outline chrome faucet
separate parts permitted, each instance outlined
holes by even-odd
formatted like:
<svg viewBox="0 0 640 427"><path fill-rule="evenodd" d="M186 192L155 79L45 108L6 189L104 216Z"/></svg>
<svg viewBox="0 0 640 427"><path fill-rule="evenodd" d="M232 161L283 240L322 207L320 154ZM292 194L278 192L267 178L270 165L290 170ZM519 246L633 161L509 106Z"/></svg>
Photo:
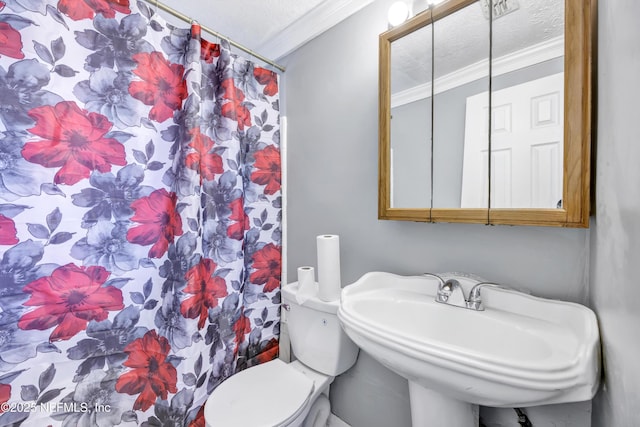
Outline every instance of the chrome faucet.
<svg viewBox="0 0 640 427"><path fill-rule="evenodd" d="M437 292L436 299L437 302L444 303L460 307L467 307L467 302L465 298L463 289L458 280L450 279L440 285Z"/></svg>
<svg viewBox="0 0 640 427"><path fill-rule="evenodd" d="M491 287L505 289L510 289L509 287L491 282L482 282L476 283L470 291L468 299L465 298L463 286L455 279L444 280L438 275L430 273L423 273L424 276L428 276L436 278L439 282L438 288L435 300L437 302L478 311L484 311L484 306L481 297L481 290L486 287Z"/></svg>
<svg viewBox="0 0 640 427"><path fill-rule="evenodd" d="M466 307L466 301L463 289L459 282L453 278L446 281L438 275L430 273L423 273L423 276L435 277L439 282L436 298L436 302L462 307Z"/></svg>
<svg viewBox="0 0 640 427"><path fill-rule="evenodd" d="M481 291L483 288L490 287L504 289L512 289L506 286L491 282L481 282L474 285L469 294L469 297L467 301L467 308L478 311L483 311L484 307L482 303L481 295Z"/></svg>

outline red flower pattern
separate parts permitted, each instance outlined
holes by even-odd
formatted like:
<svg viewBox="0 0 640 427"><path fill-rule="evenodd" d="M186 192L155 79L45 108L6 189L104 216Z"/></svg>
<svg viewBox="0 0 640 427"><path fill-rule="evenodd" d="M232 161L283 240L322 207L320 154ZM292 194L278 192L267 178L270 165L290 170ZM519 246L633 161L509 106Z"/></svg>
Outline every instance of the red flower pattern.
<svg viewBox="0 0 640 427"><path fill-rule="evenodd" d="M220 56L220 45L213 43L207 41L201 38L201 59L208 63L212 63L213 59Z"/></svg>
<svg viewBox="0 0 640 427"><path fill-rule="evenodd" d="M262 350L263 351L256 356L256 361L260 364L268 362L278 357L279 351L279 344L277 338L273 338L268 341L266 345Z"/></svg>
<svg viewBox="0 0 640 427"><path fill-rule="evenodd" d="M13 220L0 214L0 245L10 245L16 244L20 241L17 237L17 231Z"/></svg>
<svg viewBox="0 0 640 427"><path fill-rule="evenodd" d="M57 7L59 11L69 16L72 20L93 19L96 14L101 14L106 18L114 18L116 12L127 14L131 13L129 6L129 0L59 0Z"/></svg>
<svg viewBox="0 0 640 427"><path fill-rule="evenodd" d="M204 405L202 405L195 418L190 423L188 427L206 427L206 423L204 417Z"/></svg>
<svg viewBox="0 0 640 427"><path fill-rule="evenodd" d="M21 59L25 57L22 51L23 46L20 32L7 23L5 22L0 22L0 55L4 55L12 58ZM4 8L4 3L1 3L0 9Z"/></svg>
<svg viewBox="0 0 640 427"><path fill-rule="evenodd" d="M279 151L274 146L268 146L260 151L256 152L254 156L256 160L254 165L256 169L251 175L251 180L256 183L262 185L266 185L264 192L270 195L274 194L281 189L281 160Z"/></svg>
<svg viewBox="0 0 640 427"><path fill-rule="evenodd" d="M150 330L143 337L135 340L126 346L124 350L128 355L128 359L122 364L132 369L118 378L115 387L118 392L132 395L140 393L134 404L133 410L145 411L153 405L159 395L161 399L166 400L169 392L177 393L177 370L167 359L171 349L169 342L165 337L159 336L155 330Z"/></svg>
<svg viewBox="0 0 640 427"><path fill-rule="evenodd" d="M124 308L121 290L112 286L102 286L110 275L108 271L102 267L97 266L87 267L79 267L73 264L68 264L54 270L50 277L43 277L32 282L24 287L24 291L31 294L30 299L23 304L27 306L38 306L40 307L23 315L18 322L19 328L26 330L31 329L44 330L56 326L50 336L50 340L67 340L86 328L90 320L101 321L107 319L109 311L120 310Z"/></svg>
<svg viewBox="0 0 640 427"><path fill-rule="evenodd" d="M281 278L281 248L270 242L260 250L253 254L253 267L255 270L250 276L250 281L255 284L260 285L264 285L263 292L270 292L280 287Z"/></svg>
<svg viewBox="0 0 640 427"><path fill-rule="evenodd" d="M277 74L274 72L263 68L256 67L254 70L254 76L260 85L265 85L265 88L263 90L264 95L271 96L275 95L278 91L278 85Z"/></svg>
<svg viewBox="0 0 640 427"><path fill-rule="evenodd" d="M0 384L0 404L4 404L4 403L8 402L11 397L11 386L8 384ZM4 409L0 406L0 413L5 413Z"/></svg>
<svg viewBox="0 0 640 427"><path fill-rule="evenodd" d="M235 333L235 337L236 347L235 351L237 352L240 344L245 341L245 336L251 332L251 323L249 318L245 316L243 312L233 326L233 330Z"/></svg>
<svg viewBox="0 0 640 427"><path fill-rule="evenodd" d="M163 189L153 191L149 196L140 198L132 203L131 207L135 212L130 220L142 224L128 230L127 235L127 241L144 246L153 243L153 245L149 251L148 256L154 258L160 258L168 250L168 245L174 241L174 237L183 234L182 225L182 220L176 209L177 201L177 196L174 192L170 193Z"/></svg>
<svg viewBox="0 0 640 427"><path fill-rule="evenodd" d="M228 219L234 222L228 227L227 232L228 237L236 240L240 240L244 239L244 232L250 228L250 221L244 210L243 198L239 198L232 201L229 206L232 212Z"/></svg>
<svg viewBox="0 0 640 427"><path fill-rule="evenodd" d="M185 300L181 304L181 313L188 318L194 318L199 317L198 324L198 328L203 328L208 315L208 309L218 306L218 298L222 298L228 295L226 283L222 277L214 276L214 273L217 266L212 259L203 258L199 263L193 267L186 273L187 285L184 290L185 293L193 294L193 296Z"/></svg>
<svg viewBox="0 0 640 427"><path fill-rule="evenodd" d="M91 171L109 172L113 165L126 165L124 146L115 139L106 137L113 124L106 117L98 113L90 112L79 108L75 102L63 101L54 106L47 106L37 107L29 111L28 115L36 121L36 125L28 130L33 134L42 138L41 140L28 142L23 146L22 155L26 160L47 167L61 167L56 174L54 180L56 184L63 184L72 185L89 176Z"/></svg>
<svg viewBox="0 0 640 427"><path fill-rule="evenodd" d="M186 166L191 169L199 172L200 176L200 184L204 179L209 181L215 179L215 174L219 174L223 173L223 164L221 156L216 153L210 152L214 145L214 141L206 135L202 134L198 128L190 130L192 138L189 146L196 151L186 155Z"/></svg>
<svg viewBox="0 0 640 427"><path fill-rule="evenodd" d="M221 106L221 112L223 116L231 119L237 121L239 130L244 130L244 126L251 127L251 116L249 111L244 103L245 97L244 93L238 88L234 86L234 82L232 78L222 81L221 86L224 91L223 98L230 101L225 103Z"/></svg>
<svg viewBox="0 0 640 427"><path fill-rule="evenodd" d="M181 109L182 101L188 97L186 82L183 78L185 69L183 65L172 63L165 59L161 52L154 52L150 53L139 53L132 57L139 65L132 72L143 80L130 82L129 89L131 96L152 107L149 114L149 118L158 122L162 122L172 117L175 110Z"/></svg>

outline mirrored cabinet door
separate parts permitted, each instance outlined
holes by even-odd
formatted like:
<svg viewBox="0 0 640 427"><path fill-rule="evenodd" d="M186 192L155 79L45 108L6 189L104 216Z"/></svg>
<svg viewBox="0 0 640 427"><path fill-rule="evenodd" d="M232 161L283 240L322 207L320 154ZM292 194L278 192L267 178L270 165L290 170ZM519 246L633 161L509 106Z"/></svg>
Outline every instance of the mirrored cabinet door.
<svg viewBox="0 0 640 427"><path fill-rule="evenodd" d="M431 171L431 139L432 131L431 96L432 66L432 25L426 25L391 43L391 94L390 105L391 109L390 124L390 200L392 208L416 208L429 209L431 205L432 188Z"/></svg>
<svg viewBox="0 0 640 427"><path fill-rule="evenodd" d="M489 143L487 131L488 125L490 69L490 21L484 17L479 1L472 1L456 11L445 7L434 10L434 36L433 127L433 204L432 216L439 220L447 220L452 213L450 209L475 209L475 218L480 221L487 221L489 167L488 163Z"/></svg>
<svg viewBox="0 0 640 427"><path fill-rule="evenodd" d="M564 108L564 0L540 0L496 3L491 11L486 8L485 15L492 15L492 55L491 170L491 187L490 208L495 209L526 209L530 208L559 209L563 208Z"/></svg>

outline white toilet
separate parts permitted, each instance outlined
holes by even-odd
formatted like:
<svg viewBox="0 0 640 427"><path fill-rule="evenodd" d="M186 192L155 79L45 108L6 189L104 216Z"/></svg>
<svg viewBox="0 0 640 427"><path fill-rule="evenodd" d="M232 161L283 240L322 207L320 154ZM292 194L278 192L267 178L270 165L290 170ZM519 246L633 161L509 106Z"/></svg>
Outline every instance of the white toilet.
<svg viewBox="0 0 640 427"><path fill-rule="evenodd" d="M343 373L355 363L359 349L344 333L337 319L338 301L326 302L314 297L307 300L301 305L295 300L299 284L293 283L282 288L283 318L287 325L294 354L298 360L288 364L279 359L249 368L230 377L214 390L205 405L204 415L207 427L325 427L330 413L330 407L328 398L329 388L336 375Z"/></svg>

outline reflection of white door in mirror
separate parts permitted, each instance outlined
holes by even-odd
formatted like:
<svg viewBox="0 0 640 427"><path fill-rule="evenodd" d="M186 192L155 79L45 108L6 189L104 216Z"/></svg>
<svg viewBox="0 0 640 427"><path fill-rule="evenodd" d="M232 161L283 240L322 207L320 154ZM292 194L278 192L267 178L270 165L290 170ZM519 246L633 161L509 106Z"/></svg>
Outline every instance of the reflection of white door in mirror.
<svg viewBox="0 0 640 427"><path fill-rule="evenodd" d="M491 208L558 208L562 206L563 172L563 72L492 92L491 143ZM487 158L487 121L476 118L486 118L487 97L486 93L468 97L465 125L465 137L461 207L480 207L480 203L487 200L488 183ZM484 177L478 182L477 176Z"/></svg>

